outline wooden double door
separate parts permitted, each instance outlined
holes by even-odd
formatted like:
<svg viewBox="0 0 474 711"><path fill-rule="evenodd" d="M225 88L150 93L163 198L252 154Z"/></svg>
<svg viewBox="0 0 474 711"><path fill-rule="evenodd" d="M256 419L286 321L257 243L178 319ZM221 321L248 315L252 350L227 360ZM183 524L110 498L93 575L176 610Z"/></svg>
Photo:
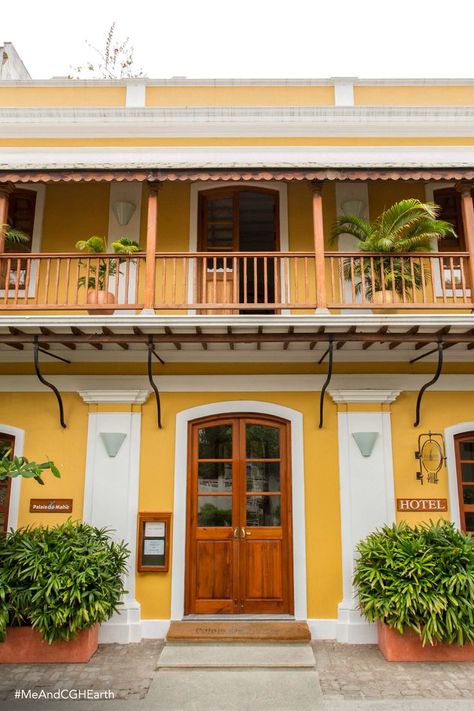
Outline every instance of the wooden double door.
<svg viewBox="0 0 474 711"><path fill-rule="evenodd" d="M245 415L195 420L190 426L187 514L186 587L185 614L250 613L293 614L292 536L291 531L291 478L289 462L290 431L288 422L275 418Z"/></svg>

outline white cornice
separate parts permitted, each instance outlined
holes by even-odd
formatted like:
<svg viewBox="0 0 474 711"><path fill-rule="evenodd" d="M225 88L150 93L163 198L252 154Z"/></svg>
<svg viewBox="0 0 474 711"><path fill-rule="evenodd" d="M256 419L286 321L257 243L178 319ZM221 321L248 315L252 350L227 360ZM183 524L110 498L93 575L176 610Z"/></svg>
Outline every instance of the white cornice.
<svg viewBox="0 0 474 711"><path fill-rule="evenodd" d="M100 389L102 390L79 390L79 394L86 404L141 404L145 403L150 393L148 390L122 390L118 389L110 390Z"/></svg>
<svg viewBox="0 0 474 711"><path fill-rule="evenodd" d="M253 137L370 136L387 137L408 136L412 137L431 136L474 136L474 107L420 106L305 106L245 107L208 106L204 107L146 108L138 107L118 108L0 108L0 138L29 137L220 137Z"/></svg>
<svg viewBox="0 0 474 711"><path fill-rule="evenodd" d="M180 169L285 168L315 169L340 168L438 168L474 167L474 145L438 146L354 146L262 146L164 147L83 147L49 148L44 147L2 148L0 156L0 170L87 169Z"/></svg>
<svg viewBox="0 0 474 711"><path fill-rule="evenodd" d="M375 389L345 390L329 389L329 393L335 403L340 404L382 404L394 402L400 393L400 390L383 390ZM405 376L399 376L401 380Z"/></svg>

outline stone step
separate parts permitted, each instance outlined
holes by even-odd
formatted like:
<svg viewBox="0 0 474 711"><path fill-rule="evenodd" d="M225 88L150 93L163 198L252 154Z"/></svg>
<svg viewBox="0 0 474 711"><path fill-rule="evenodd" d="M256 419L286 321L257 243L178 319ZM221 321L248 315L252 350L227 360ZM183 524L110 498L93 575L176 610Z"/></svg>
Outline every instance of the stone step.
<svg viewBox="0 0 474 711"><path fill-rule="evenodd" d="M225 670L195 671L174 671L160 671L153 680L145 701L145 708L155 711L256 711L315 711L315 709L329 709L324 704L317 673L311 670L299 672L282 670L277 672L268 670L240 671Z"/></svg>
<svg viewBox="0 0 474 711"><path fill-rule="evenodd" d="M165 646L160 656L157 669L161 670L182 669L285 669L315 669L315 660L311 646L307 644L239 644L217 643L213 644L201 643L190 644L174 643Z"/></svg>
<svg viewBox="0 0 474 711"><path fill-rule="evenodd" d="M260 621L256 620L248 621L194 621L177 621L171 622L167 637L167 641L211 642L215 641L230 642L273 642L294 643L309 642L312 637L307 623L303 621L286 620L282 621Z"/></svg>

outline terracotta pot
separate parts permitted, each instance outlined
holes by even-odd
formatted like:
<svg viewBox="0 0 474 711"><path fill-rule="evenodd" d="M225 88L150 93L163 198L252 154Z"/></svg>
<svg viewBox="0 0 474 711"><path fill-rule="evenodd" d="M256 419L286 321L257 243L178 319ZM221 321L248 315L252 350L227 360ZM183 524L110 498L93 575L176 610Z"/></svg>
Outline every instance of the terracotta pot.
<svg viewBox="0 0 474 711"><path fill-rule="evenodd" d="M43 640L38 631L30 627L13 627L7 628L6 642L0 643L0 663L8 664L21 663L87 663L96 651L98 646L98 635L99 625L80 631L75 639L68 641L56 641L50 644Z"/></svg>
<svg viewBox="0 0 474 711"><path fill-rule="evenodd" d="M437 643L433 645L428 644L423 647L418 634L412 630L406 629L403 636L397 631L378 621L378 647L387 661L406 662L432 662L436 661L447 662L474 661L474 644L461 645L445 643Z"/></svg>
<svg viewBox="0 0 474 711"><path fill-rule="evenodd" d="M93 304L101 305L106 304L115 304L115 296L113 293L103 290L98 290L97 293L94 289L87 292L87 303L92 305ZM97 314L108 315L112 315L114 312L114 310L106 309L92 309L87 312L92 315Z"/></svg>

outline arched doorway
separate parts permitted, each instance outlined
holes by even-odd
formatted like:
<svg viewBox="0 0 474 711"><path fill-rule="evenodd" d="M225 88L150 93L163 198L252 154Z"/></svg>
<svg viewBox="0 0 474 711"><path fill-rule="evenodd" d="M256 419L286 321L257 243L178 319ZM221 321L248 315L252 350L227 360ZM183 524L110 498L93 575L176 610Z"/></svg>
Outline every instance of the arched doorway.
<svg viewBox="0 0 474 711"><path fill-rule="evenodd" d="M293 598L290 445L290 425L288 421L275 417L253 414L230 414L203 418L189 423L186 546L186 579L185 614L256 614L293 614Z"/></svg>

